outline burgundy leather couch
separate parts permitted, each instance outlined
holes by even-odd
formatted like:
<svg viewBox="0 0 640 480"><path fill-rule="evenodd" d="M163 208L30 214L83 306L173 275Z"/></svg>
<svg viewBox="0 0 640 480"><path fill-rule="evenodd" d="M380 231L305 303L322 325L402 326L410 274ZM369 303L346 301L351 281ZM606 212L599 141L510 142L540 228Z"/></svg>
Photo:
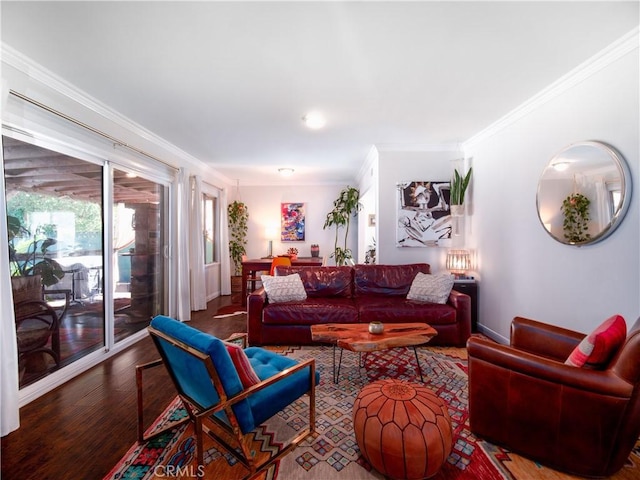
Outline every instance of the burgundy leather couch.
<svg viewBox="0 0 640 480"><path fill-rule="evenodd" d="M269 303L264 288L260 288L249 295L247 304L248 312L248 340L251 345L280 344L312 344L310 326L314 324L331 323L368 323L373 320L388 323L423 322L435 328L439 334L429 342L435 345L464 346L471 333L471 308L469 296L452 290L447 303L440 304L407 300L406 296L417 272L430 273L429 263L402 265L362 265L334 267L277 267L276 273L281 276L299 272L307 294L307 299L299 302Z"/></svg>

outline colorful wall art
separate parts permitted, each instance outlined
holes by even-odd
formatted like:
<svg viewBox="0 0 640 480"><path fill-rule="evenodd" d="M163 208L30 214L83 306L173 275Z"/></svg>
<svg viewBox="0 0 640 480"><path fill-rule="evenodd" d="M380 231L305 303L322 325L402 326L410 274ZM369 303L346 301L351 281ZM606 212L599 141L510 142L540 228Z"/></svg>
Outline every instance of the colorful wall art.
<svg viewBox="0 0 640 480"><path fill-rule="evenodd" d="M413 181L397 183L398 205L396 247L427 247L448 246L451 237L452 223L449 204L450 194L450 182L426 181Z"/></svg>
<svg viewBox="0 0 640 480"><path fill-rule="evenodd" d="M305 203L281 203L281 241L286 242L305 241Z"/></svg>

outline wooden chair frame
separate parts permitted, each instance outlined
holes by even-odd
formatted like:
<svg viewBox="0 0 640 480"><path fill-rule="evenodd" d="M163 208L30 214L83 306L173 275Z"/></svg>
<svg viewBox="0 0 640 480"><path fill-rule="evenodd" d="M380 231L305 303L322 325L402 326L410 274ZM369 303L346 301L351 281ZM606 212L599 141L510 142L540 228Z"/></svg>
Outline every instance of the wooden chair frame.
<svg viewBox="0 0 640 480"><path fill-rule="evenodd" d="M18 338L18 356L20 364L24 361L31 355L38 353L45 353L51 356L55 362L56 367L60 365L60 339L59 330L60 324L58 315L45 301L24 301L18 303L14 306L16 314L15 321L16 334ZM40 342L44 344L26 349L20 347L21 325L27 322L37 322L41 327L37 330L43 333ZM46 344L50 337L51 341L51 349Z"/></svg>
<svg viewBox="0 0 640 480"><path fill-rule="evenodd" d="M210 356L151 327L147 327L153 339L157 343L157 337L161 338L178 348L195 357L204 364L220 400L215 406L207 409L198 404L195 400L182 393L172 370L167 368L181 400L189 417L173 423L148 436L144 435L143 371L164 364L164 358L136 366L136 374L138 409L138 441L143 442L186 422L193 421L196 438L197 466L203 465L203 442L202 433L204 432L240 461L249 471L245 478L251 477L264 470L290 452L304 439L315 432L315 359L310 359L283 371L231 397L227 397L220 379ZM310 389L306 393L309 397L309 425L298 433L290 442L275 455L258 464L252 456L247 437L241 430L232 406L259 391L307 367L310 375ZM243 348L246 347L247 334L236 334L224 341L236 341L242 338ZM230 424L225 423L213 415L221 411L225 412ZM235 447L223 438L225 434L235 440ZM213 429L220 429L224 434L217 433ZM163 357L163 350L159 348L159 352ZM241 455L236 449L241 449Z"/></svg>

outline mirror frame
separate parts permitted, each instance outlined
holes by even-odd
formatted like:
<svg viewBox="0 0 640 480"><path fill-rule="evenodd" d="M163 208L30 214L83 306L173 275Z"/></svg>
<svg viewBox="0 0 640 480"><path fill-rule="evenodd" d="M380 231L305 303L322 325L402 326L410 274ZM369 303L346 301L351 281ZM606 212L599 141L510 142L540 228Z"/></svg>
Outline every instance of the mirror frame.
<svg viewBox="0 0 640 480"><path fill-rule="evenodd" d="M538 181L536 200L536 208L539 220L545 231L552 238L562 244L578 247L597 243L603 240L612 234L619 226L627 212L631 202L632 190L631 174L627 162L615 148L605 143L596 141L585 141L571 144L565 147L555 154L549 161L545 167ZM591 147L596 148L606 154L613 163L619 173L620 181L621 200L619 205L614 212L611 219L606 227L601 230L597 235L593 235L590 239L582 242L573 242L567 241L564 237L560 238L553 234L546 227L541 216L541 185L545 172L554 165L556 160L568 151L577 147Z"/></svg>

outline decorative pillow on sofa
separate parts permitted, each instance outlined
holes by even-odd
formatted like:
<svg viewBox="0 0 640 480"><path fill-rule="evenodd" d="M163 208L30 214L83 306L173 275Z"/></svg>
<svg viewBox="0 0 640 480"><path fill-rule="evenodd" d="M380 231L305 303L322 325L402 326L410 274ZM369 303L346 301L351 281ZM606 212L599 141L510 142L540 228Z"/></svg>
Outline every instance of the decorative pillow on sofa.
<svg viewBox="0 0 640 480"><path fill-rule="evenodd" d="M300 276L297 272L293 274L284 276L278 276L262 275L261 279L269 302L274 303L297 301L301 301L307 299L307 294Z"/></svg>
<svg viewBox="0 0 640 480"><path fill-rule="evenodd" d="M626 339L627 332L626 323L623 317L619 315L614 315L605 321L600 325L590 334L582 340L569 356L565 362L565 364L577 367L604 368L612 357L622 345Z"/></svg>
<svg viewBox="0 0 640 480"><path fill-rule="evenodd" d="M446 303L454 283L454 276L447 273L431 274L427 274L419 272L414 279L407 295L407 299L425 302L439 303L442 304Z"/></svg>
<svg viewBox="0 0 640 480"><path fill-rule="evenodd" d="M260 382L260 380L250 363L249 359L241 346L237 344L228 342L224 342L224 343L239 376L242 384L245 389L250 387Z"/></svg>

